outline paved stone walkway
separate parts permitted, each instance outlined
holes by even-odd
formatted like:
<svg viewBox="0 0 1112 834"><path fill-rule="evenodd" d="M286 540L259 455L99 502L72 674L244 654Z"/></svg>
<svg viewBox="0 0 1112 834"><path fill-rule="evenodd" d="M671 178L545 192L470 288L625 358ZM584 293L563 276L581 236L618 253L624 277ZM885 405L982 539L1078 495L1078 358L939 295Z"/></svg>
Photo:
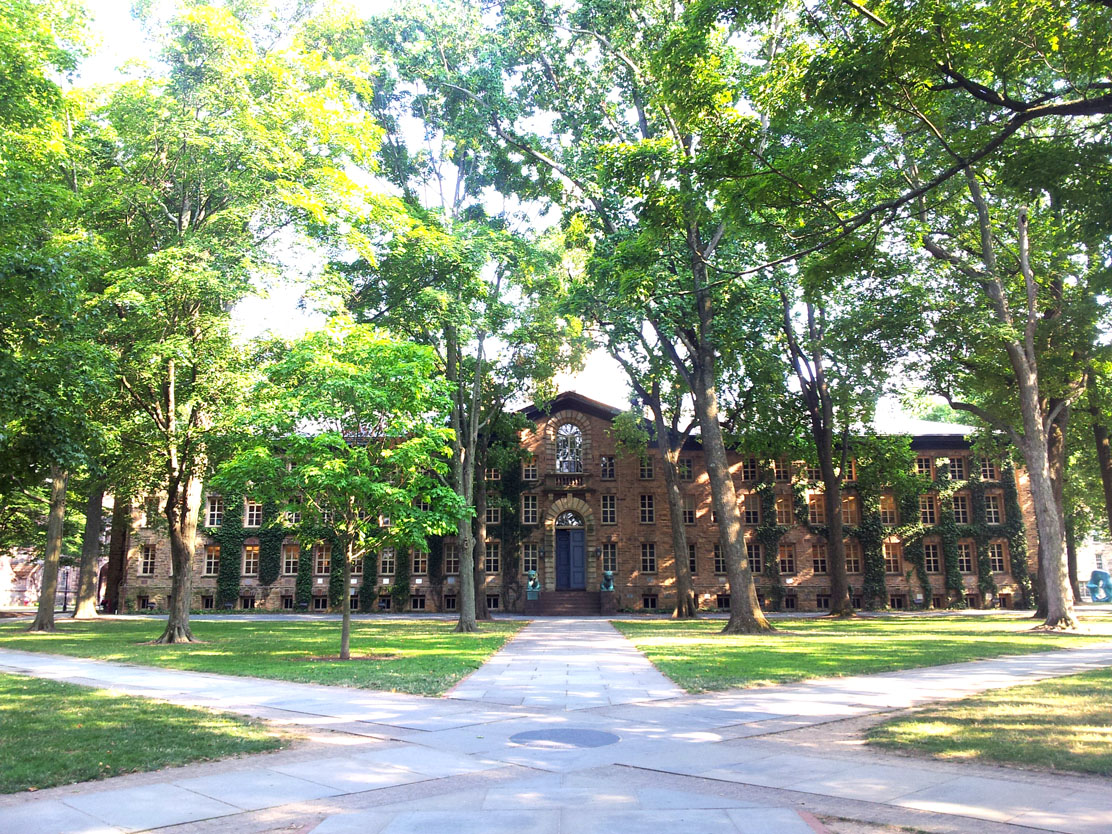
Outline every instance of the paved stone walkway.
<svg viewBox="0 0 1112 834"><path fill-rule="evenodd" d="M823 830L809 812L909 826L926 831L996 834L1045 831L1085 834L1112 832L1112 794L1108 781L911 759L834 746L829 750L801 743L795 729L814 734L829 722L1112 664L1112 644L909 671L687 697L665 680L604 620L537 620L490 662L442 699L158 669L0 649L0 669L262 717L282 724L339 731L321 735L305 749L0 797L0 832L26 834L101 834L174 828L175 834L289 831L330 834L453 830L453 834L648 832L679 825L694 830L802 834Z"/></svg>
<svg viewBox="0 0 1112 834"><path fill-rule="evenodd" d="M459 684L447 695L451 698L501 704L544 707L553 709L572 710L680 697L685 693L661 673L606 620L561 618L535 621L523 630L486 664Z"/></svg>

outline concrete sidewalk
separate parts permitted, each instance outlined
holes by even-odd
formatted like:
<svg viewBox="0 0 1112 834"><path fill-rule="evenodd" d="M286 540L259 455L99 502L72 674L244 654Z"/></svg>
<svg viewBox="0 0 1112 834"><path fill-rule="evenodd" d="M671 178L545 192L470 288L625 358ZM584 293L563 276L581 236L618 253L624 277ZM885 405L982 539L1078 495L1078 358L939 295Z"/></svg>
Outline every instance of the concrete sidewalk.
<svg viewBox="0 0 1112 834"><path fill-rule="evenodd" d="M790 730L1111 665L1112 644L891 673L685 697L604 620L546 620L529 625L490 662L442 699L125 665L0 649L0 670L45 677L181 703L234 711L292 725L341 731L340 742L296 756L260 757L203 765L0 798L0 831L42 834L138 831L188 824L181 832L264 832L295 824L322 834L421 831L543 832L648 831L679 824L703 830L805 834L819 830L809 811L856 819L897 822L923 830L1011 834L1035 830L1088 834L1112 831L1112 796L1106 781L910 759L902 757L791 744Z"/></svg>

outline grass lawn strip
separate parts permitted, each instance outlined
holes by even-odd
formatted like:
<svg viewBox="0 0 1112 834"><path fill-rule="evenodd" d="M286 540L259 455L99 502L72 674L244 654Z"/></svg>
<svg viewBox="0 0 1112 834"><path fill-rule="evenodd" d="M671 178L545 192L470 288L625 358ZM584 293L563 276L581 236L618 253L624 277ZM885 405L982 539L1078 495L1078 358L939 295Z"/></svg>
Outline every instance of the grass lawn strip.
<svg viewBox="0 0 1112 834"><path fill-rule="evenodd" d="M662 672L690 693L792 682L815 678L868 674L1082 646L1094 642L1107 642L1112 636L1108 623L1092 625L1107 632L1096 636L1030 632L1034 624L1028 616L1009 617L972 616L778 620L773 635L721 635L722 620L688 622L654 621L614 621L614 625Z"/></svg>
<svg viewBox="0 0 1112 834"><path fill-rule="evenodd" d="M26 622L0 624L0 647L178 669L429 695L441 695L467 674L480 666L526 623L519 621L484 623L479 634L453 634L454 622L423 620L354 621L351 626L351 655L382 658L347 662L313 659L337 655L340 637L339 623L297 623L256 620L237 622L193 621L193 634L204 643L179 645L149 645L165 627L161 620L104 620L82 622L60 621L55 635L26 634Z"/></svg>
<svg viewBox="0 0 1112 834"><path fill-rule="evenodd" d="M1063 771L1112 776L1112 668L990 692L942 706L921 709L872 728L867 735L870 743L886 748L932 756L941 759L1024 766Z"/></svg>
<svg viewBox="0 0 1112 834"><path fill-rule="evenodd" d="M282 739L257 722L201 709L181 707L74 685L0 673L0 793L11 793L97 779L236 755L269 751L285 746Z"/></svg>

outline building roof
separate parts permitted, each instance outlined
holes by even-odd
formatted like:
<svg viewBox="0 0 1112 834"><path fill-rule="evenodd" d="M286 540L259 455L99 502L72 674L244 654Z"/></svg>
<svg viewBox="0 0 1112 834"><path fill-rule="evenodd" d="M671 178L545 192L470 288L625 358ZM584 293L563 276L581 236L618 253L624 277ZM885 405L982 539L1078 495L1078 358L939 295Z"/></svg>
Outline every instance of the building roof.
<svg viewBox="0 0 1112 834"><path fill-rule="evenodd" d="M977 431L976 427L967 425L923 420L900 413L890 413L879 415L872 428L877 434L890 436L899 435L911 435L913 449L970 448L969 437ZM585 396L575 391L562 391L542 408L532 405L522 408L520 412L532 420L564 410L574 410L605 419L612 419L625 410ZM700 446L696 431L695 436L689 437L685 448L696 449ZM656 446L654 437L650 442L650 446ZM651 421L646 421L647 425L651 432Z"/></svg>

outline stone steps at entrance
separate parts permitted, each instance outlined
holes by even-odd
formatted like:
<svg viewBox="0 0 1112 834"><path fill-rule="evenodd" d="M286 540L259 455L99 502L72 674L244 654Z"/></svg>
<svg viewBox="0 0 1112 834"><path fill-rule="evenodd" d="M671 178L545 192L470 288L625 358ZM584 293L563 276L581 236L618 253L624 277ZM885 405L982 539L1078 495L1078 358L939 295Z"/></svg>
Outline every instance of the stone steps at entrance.
<svg viewBox="0 0 1112 834"><path fill-rule="evenodd" d="M543 616L567 616L598 615L602 614L601 593L597 591L575 590L543 591L537 600L526 600L526 613Z"/></svg>

